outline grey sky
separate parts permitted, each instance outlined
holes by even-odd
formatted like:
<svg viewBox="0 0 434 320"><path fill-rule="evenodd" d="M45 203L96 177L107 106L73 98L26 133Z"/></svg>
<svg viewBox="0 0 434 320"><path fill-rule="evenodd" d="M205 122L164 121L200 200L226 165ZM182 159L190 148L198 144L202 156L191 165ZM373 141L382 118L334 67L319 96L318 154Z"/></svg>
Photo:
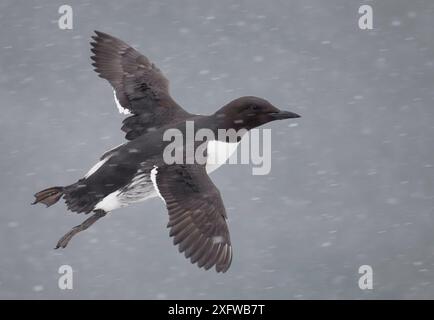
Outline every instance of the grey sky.
<svg viewBox="0 0 434 320"><path fill-rule="evenodd" d="M258 1L68 1L74 10L74 30L58 30L58 1L7 1L0 2L0 95L2 99L0 177L0 298L33 298L88 299L97 298L146 299L171 298L191 299L238 298L245 299L434 298L434 44L434 3L430 1L356 1L340 0ZM56 251L52 249L61 235L86 218L67 211L62 202L48 209L41 206L30 206L34 193L46 187L73 183L93 165L104 151L123 142L123 134L120 129L123 116L117 113L109 83L97 77L91 66L89 39L95 29L112 34L135 46L159 66L171 81L171 94L186 110L207 115L232 99L245 95L257 95L275 104L303 115L298 121L277 122L265 126L272 129L272 168L268 176L252 176L250 166L228 165L213 173L211 177L220 190L228 212L234 255L232 267L225 275L200 270L185 259L172 244L166 228L167 214L163 204L158 198L114 212L74 239L66 250ZM61 291L57 286L57 269L65 263L74 269L74 291ZM374 31L363 31L357 27L358 9L365 2L374 8ZM358 286L358 267L365 264L372 265L374 272L374 290L361 291Z"/></svg>

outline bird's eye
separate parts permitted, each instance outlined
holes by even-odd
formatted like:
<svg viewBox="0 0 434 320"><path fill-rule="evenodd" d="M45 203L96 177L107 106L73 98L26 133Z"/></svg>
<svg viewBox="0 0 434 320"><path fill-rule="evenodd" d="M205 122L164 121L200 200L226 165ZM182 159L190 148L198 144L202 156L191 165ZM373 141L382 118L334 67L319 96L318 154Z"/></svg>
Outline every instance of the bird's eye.
<svg viewBox="0 0 434 320"><path fill-rule="evenodd" d="M259 110L259 107L256 105L252 105L251 104L250 109L255 111Z"/></svg>

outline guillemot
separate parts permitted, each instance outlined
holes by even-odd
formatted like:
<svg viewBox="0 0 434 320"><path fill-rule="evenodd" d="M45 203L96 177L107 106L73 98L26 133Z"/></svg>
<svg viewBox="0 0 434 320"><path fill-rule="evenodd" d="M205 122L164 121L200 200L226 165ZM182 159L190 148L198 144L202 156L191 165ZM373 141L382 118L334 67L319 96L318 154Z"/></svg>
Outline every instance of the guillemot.
<svg viewBox="0 0 434 320"><path fill-rule="evenodd" d="M168 164L164 161L163 152L168 143L162 137L170 128L185 132L186 121L194 121L195 130L206 129L216 132L221 129L230 130L250 130L271 121L299 117L296 113L280 110L264 99L250 96L233 100L213 114L208 116L191 114L178 105L170 95L168 81L161 71L143 55L124 42L108 34L96 31L91 46L93 65L99 76L107 80L113 86L115 102L120 112L129 116L123 120L122 130L126 133L125 137L127 142L104 153L97 164L82 178L70 185L45 189L35 194L35 201L31 204L42 203L49 207L63 197L68 209L74 212L87 214L93 212L91 216L81 224L74 227L59 240L55 248L65 248L74 235L84 230L113 210L157 196L163 200L169 213L170 236L174 238L174 242L190 261L207 270L214 266L217 272L226 272L231 265L232 257L232 247L230 239L225 208L219 191L207 174L218 166L208 166L202 163L182 163ZM216 140L208 142L223 143L227 142Z"/></svg>

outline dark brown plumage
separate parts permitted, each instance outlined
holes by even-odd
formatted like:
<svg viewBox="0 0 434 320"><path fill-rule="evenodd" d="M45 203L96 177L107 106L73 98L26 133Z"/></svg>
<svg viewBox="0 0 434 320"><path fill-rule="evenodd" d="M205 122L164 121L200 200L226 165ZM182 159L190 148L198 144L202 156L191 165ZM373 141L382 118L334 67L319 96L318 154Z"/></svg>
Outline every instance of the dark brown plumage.
<svg viewBox="0 0 434 320"><path fill-rule="evenodd" d="M177 104L172 98L169 93L169 82L158 68L143 55L122 41L109 35L95 30L96 36L92 37L95 42L91 42L92 49L90 50L95 54L90 58L94 61L93 66L100 77L106 79L111 84L115 91L116 96L121 106L134 115L124 120L122 129L126 134L126 139L132 140L145 132L150 128L156 128L185 119L192 116Z"/></svg>
<svg viewBox="0 0 434 320"><path fill-rule="evenodd" d="M165 202L169 215L170 235L179 249L192 263L209 270L214 265L217 272L225 272L229 269L232 259L232 247L230 239L225 208L220 193L207 174L205 164L168 164L164 162L162 154L165 146L162 137L166 129L173 128L185 131L185 120L194 121L196 128L207 128L216 133L220 129L251 129L274 120L300 117L296 114L280 110L264 99L253 97L243 97L232 101L212 115L204 116L190 114L178 105L169 94L169 83L159 69L144 56L121 40L96 30L91 45L93 65L97 73L111 84L115 92L115 97L122 110L132 114L123 121L122 129L128 142L104 153L99 162L90 172L73 184L63 187L56 187L45 189L35 194L35 203L42 203L51 206L63 197L69 210L79 213L94 213L81 224L73 228L58 241L56 248L65 248L74 235L86 229L109 212L113 210L151 197L152 191L159 194Z"/></svg>
<svg viewBox="0 0 434 320"><path fill-rule="evenodd" d="M229 268L232 258L232 250L229 233L226 221L227 217L223 202L221 198L220 193L207 174L204 166L194 165L177 165L175 166L167 166L158 170L157 179L157 184L161 195L164 199L169 213L169 220L170 236L174 237L174 244L179 244L179 252L184 252L185 256L200 267L207 269L215 265L218 272L224 272Z"/></svg>

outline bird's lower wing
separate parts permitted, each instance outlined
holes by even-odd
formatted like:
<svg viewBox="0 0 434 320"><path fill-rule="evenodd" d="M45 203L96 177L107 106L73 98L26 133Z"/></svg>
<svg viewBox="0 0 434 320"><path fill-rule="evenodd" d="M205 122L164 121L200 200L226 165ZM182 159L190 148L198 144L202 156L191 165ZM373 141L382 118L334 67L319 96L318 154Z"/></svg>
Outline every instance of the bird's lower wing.
<svg viewBox="0 0 434 320"><path fill-rule="evenodd" d="M217 272L226 272L230 266L232 259L232 248L226 218L227 218L224 206L220 193L207 174L204 166L194 164L190 165L178 165L164 166L159 168L155 167L152 171L151 176L156 190L164 201L169 213L169 220L170 236L174 237L174 244L179 246L179 251L184 252L185 256L200 267L207 269L215 266Z"/></svg>

